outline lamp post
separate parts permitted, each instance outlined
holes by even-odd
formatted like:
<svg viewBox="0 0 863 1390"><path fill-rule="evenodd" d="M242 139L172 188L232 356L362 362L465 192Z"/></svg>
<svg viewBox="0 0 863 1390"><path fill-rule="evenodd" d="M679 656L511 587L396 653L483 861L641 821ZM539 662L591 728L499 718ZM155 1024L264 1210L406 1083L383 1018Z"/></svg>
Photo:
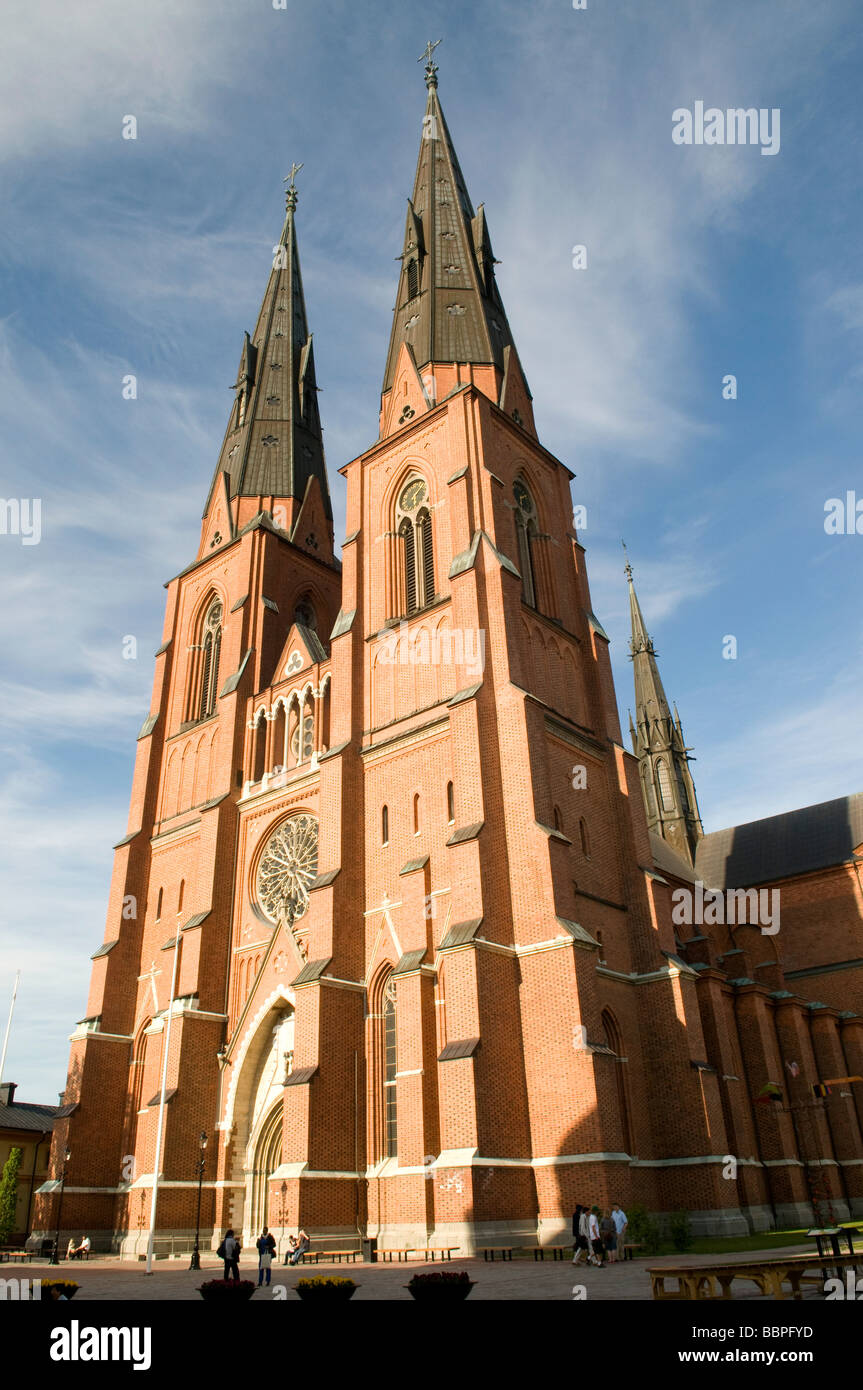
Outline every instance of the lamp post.
<svg viewBox="0 0 863 1390"><path fill-rule="evenodd" d="M202 1131L199 1138L199 1147L200 1153L197 1165L198 1183L196 1229L195 1243L190 1265L190 1270L200 1271L200 1258L199 1243L202 1185L203 1176L205 1168L205 1152L207 1144L207 1133Z"/></svg>
<svg viewBox="0 0 863 1390"><path fill-rule="evenodd" d="M284 1229L286 1220L287 1208L287 1183L283 1179L280 1190L281 1200L279 1212L279 1219L282 1232L282 1238L284 1238Z"/></svg>
<svg viewBox="0 0 863 1390"><path fill-rule="evenodd" d="M50 1265L59 1265L59 1245L61 1222L62 1206L67 1169L71 1156L70 1149L67 1144L64 1153L64 1159L61 1174L57 1219L57 1226Z"/></svg>

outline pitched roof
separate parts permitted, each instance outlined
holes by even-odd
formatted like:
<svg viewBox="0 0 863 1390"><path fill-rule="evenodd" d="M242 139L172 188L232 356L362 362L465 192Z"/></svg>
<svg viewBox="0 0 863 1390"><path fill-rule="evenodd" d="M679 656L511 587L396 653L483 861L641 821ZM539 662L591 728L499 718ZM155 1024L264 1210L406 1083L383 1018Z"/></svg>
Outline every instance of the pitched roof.
<svg viewBox="0 0 863 1390"><path fill-rule="evenodd" d="M18 1130L36 1132L46 1132L52 1129L60 1107L15 1101L12 1105L0 1104L0 1130Z"/></svg>
<svg viewBox="0 0 863 1390"><path fill-rule="evenodd" d="M707 834L699 843L696 856L696 870L699 878L715 888L742 887L778 880L837 865L848 860L855 849L863 843L863 792Z"/></svg>

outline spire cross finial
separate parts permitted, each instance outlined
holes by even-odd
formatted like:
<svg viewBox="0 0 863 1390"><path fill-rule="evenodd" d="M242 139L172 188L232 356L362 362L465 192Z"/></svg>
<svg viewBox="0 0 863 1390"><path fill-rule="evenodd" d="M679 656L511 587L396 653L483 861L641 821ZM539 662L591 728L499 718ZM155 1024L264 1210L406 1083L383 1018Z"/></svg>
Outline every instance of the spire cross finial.
<svg viewBox="0 0 863 1390"><path fill-rule="evenodd" d="M294 211L297 204L297 193L295 185L295 178L297 173L304 167L302 163L293 162L290 174L284 178L283 182L288 183L289 187L286 191L286 211Z"/></svg>
<svg viewBox="0 0 863 1390"><path fill-rule="evenodd" d="M442 40L439 40L433 43L429 40L423 54L418 58L417 62L425 62L426 66L425 74L426 78L426 85L430 88L437 85L437 80L436 75L439 68L433 59L433 52Z"/></svg>
<svg viewBox="0 0 863 1390"><path fill-rule="evenodd" d="M628 559L628 552L625 543L622 539L621 542L626 560L625 573L629 581L632 582L633 573L631 565Z"/></svg>

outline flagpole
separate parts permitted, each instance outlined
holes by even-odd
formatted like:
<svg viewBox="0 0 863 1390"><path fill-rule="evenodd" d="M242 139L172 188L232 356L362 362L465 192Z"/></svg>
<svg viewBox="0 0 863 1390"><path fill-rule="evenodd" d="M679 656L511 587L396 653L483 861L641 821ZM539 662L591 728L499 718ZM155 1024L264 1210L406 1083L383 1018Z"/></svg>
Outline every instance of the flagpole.
<svg viewBox="0 0 863 1390"><path fill-rule="evenodd" d="M20 978L20 969L16 973L12 996L5 1034L2 1052L0 1056L0 1083L2 1083L6 1057L17 993L18 986Z"/></svg>
<svg viewBox="0 0 863 1390"><path fill-rule="evenodd" d="M156 1212L164 1126L167 1078L173 1005L177 976L180 935L180 929L178 923L174 947L174 954L171 987L168 1006L163 1058L161 1087L156 1145L150 1229L148 1239L146 1266L145 1275L151 1275L156 1224Z"/></svg>

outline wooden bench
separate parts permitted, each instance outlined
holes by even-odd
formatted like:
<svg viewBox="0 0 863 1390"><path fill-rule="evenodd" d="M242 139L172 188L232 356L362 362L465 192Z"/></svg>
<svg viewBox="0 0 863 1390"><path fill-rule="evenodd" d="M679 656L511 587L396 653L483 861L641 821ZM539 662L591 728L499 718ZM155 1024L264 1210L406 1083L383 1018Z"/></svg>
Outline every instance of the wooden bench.
<svg viewBox="0 0 863 1390"><path fill-rule="evenodd" d="M378 1258L384 1262L392 1262L394 1256L399 1263L407 1262L409 1255L418 1255L419 1249L412 1247L405 1248L378 1249Z"/></svg>
<svg viewBox="0 0 863 1390"><path fill-rule="evenodd" d="M802 1254L778 1259L757 1260L726 1264L654 1267L649 1270L653 1299L681 1299L694 1301L732 1298L731 1285L737 1277L756 1283L761 1294L777 1300L785 1300L787 1296L783 1289L785 1283L790 1284L792 1297L798 1300L802 1298L801 1282L819 1282L829 1272L840 1267L855 1267L863 1262L861 1255L822 1256ZM665 1288L665 1279L677 1279L677 1288L672 1290ZM813 1276L806 1273L810 1268L822 1272Z"/></svg>
<svg viewBox="0 0 863 1390"><path fill-rule="evenodd" d="M494 1261L498 1254L503 1261L507 1260L512 1261L513 1247L483 1247L482 1252L484 1261Z"/></svg>
<svg viewBox="0 0 863 1390"><path fill-rule="evenodd" d="M573 1245L569 1245L565 1246L561 1245L547 1245L543 1246L532 1247L533 1258L535 1262L538 1260L543 1262L546 1253L551 1252L554 1260L559 1261L572 1256Z"/></svg>
<svg viewBox="0 0 863 1390"><path fill-rule="evenodd" d="M623 1260L633 1260L633 1251L639 1250L643 1248L642 1243L628 1242L623 1244Z"/></svg>
<svg viewBox="0 0 863 1390"><path fill-rule="evenodd" d="M438 1254L442 1260L451 1260L453 1251L458 1251L461 1247L427 1247L423 1252L426 1262L430 1259L433 1263Z"/></svg>
<svg viewBox="0 0 863 1390"><path fill-rule="evenodd" d="M356 1261L361 1256L361 1252L357 1251L352 1251L343 1250L339 1251L326 1251L316 1252L318 1255L318 1262L338 1262L339 1264L344 1260L351 1263Z"/></svg>
<svg viewBox="0 0 863 1390"><path fill-rule="evenodd" d="M307 1263L316 1265L322 1257L323 1252L315 1250L307 1250L300 1255L297 1262L301 1264ZM286 1256L286 1264L290 1257Z"/></svg>

